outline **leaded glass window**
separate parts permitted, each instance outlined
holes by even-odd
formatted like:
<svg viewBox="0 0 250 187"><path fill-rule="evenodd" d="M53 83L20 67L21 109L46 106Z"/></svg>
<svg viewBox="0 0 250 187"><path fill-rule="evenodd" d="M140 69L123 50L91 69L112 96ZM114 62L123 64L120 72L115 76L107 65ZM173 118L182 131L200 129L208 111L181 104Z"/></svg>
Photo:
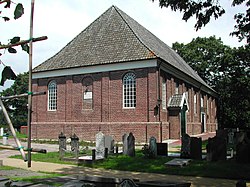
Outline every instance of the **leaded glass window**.
<svg viewBox="0 0 250 187"><path fill-rule="evenodd" d="M126 108L132 108L136 107L136 77L134 73L127 73L123 78L123 107Z"/></svg>

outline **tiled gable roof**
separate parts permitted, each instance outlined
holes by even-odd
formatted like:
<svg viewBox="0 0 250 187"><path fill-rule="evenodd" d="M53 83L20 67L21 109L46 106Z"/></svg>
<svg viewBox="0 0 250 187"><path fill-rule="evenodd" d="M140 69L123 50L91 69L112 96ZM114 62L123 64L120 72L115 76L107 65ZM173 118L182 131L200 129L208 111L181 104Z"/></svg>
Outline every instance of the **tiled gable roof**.
<svg viewBox="0 0 250 187"><path fill-rule="evenodd" d="M170 99L168 103L168 108L171 109L181 109L185 103L186 106L187 105L188 108L188 102L186 100L185 93L183 94L176 94L170 97Z"/></svg>
<svg viewBox="0 0 250 187"><path fill-rule="evenodd" d="M33 72L61 69L67 68L80 67L92 65L120 62L136 60L156 58L147 47L142 44L128 24L123 17L124 13L120 11L117 7L113 6L105 12L69 43L60 51L55 55L46 61L35 68Z"/></svg>
<svg viewBox="0 0 250 187"><path fill-rule="evenodd" d="M121 62L133 61L146 59L159 58L187 75L193 79L201 83L207 87L209 87L200 77L179 55L163 42L149 31L125 13L115 6L112 6L70 42L60 51L55 55L32 70L35 72L39 72L71 68L82 67L93 65L107 64Z"/></svg>

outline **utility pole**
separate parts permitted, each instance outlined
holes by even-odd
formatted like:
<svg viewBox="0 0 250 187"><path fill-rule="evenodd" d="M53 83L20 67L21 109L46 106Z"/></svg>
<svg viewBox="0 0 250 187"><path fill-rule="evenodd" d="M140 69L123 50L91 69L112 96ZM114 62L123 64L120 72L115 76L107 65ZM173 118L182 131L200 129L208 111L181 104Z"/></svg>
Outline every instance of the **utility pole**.
<svg viewBox="0 0 250 187"><path fill-rule="evenodd" d="M31 167L31 131L31 125L32 107L32 62L33 44L33 24L34 10L34 6L35 0L31 0L31 7L30 24L30 34L29 51L29 77L28 94L28 120L27 124L28 126L28 141L27 145L28 149L28 167Z"/></svg>

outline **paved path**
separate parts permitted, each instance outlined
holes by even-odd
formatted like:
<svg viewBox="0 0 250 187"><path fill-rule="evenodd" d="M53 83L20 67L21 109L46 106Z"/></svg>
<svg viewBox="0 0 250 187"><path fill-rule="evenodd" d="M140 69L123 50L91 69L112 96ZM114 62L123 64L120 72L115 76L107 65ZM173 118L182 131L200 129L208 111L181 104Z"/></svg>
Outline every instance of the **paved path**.
<svg viewBox="0 0 250 187"><path fill-rule="evenodd" d="M199 177L181 176L171 175L159 174L145 173L137 172L119 171L115 170L97 169L72 165L66 165L50 163L38 162L32 161L32 167L27 169L27 163L23 162L18 159L3 158L3 164L9 166L18 167L16 168L21 168L37 172L41 171L46 172L51 172L67 174L71 175L84 176L97 176L123 178L129 178L138 179L141 181L150 181L155 180L153 181L180 182L188 182L192 183L191 187L203 187L207 186L211 187L213 186L228 187L234 187L237 181L235 180L218 179Z"/></svg>
<svg viewBox="0 0 250 187"><path fill-rule="evenodd" d="M65 174L74 175L79 177L84 176L99 176L108 177L125 178L129 178L138 179L141 181L150 181L154 180L155 181L190 182L192 187L220 186L221 187L234 187L237 181L236 180L218 179L201 177L179 176L173 175L157 174L147 173L135 172L121 171L101 169L95 169L86 167L71 165L67 165L50 163L38 162L32 161L32 167L27 169L27 163L22 161L23 160L7 158L9 156L13 154L17 154L17 151L7 150L0 150L0 159L3 161L3 165L15 167L37 172L41 171L46 172L52 172ZM58 151L58 145L42 144L43 145L36 144L32 144L32 148L37 146L40 148L47 149L47 151ZM179 143L174 141L173 143ZM247 184L250 187L250 183Z"/></svg>

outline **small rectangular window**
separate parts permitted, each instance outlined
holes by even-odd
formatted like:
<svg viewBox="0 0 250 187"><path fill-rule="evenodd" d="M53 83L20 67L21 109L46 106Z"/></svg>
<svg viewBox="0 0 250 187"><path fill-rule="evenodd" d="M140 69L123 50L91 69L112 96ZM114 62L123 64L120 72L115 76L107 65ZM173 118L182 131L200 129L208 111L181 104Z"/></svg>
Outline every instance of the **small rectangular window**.
<svg viewBox="0 0 250 187"><path fill-rule="evenodd" d="M195 93L194 98L194 114L197 114L197 95Z"/></svg>
<svg viewBox="0 0 250 187"><path fill-rule="evenodd" d="M175 89L175 94L179 94L179 83L176 82Z"/></svg>

